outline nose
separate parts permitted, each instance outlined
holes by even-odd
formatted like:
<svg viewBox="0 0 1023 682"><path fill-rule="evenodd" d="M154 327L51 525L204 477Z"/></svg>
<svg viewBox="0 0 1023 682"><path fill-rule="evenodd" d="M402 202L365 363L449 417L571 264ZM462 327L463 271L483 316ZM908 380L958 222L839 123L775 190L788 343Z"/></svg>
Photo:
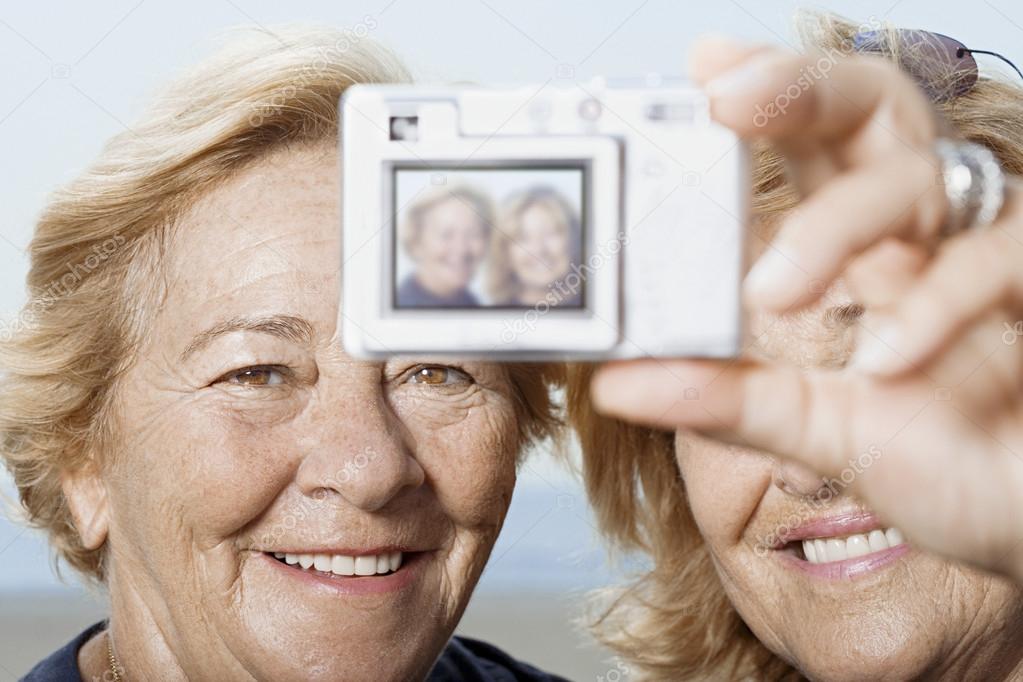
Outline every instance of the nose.
<svg viewBox="0 0 1023 682"><path fill-rule="evenodd" d="M787 494L800 497L817 496L826 487L826 481L824 477L807 468L803 465L795 462L779 458L775 458L772 478L773 484Z"/></svg>
<svg viewBox="0 0 1023 682"><path fill-rule="evenodd" d="M529 247L533 263L538 267L544 269L548 269L552 260L552 254L550 249L543 243L538 243Z"/></svg>
<svg viewBox="0 0 1023 682"><path fill-rule="evenodd" d="M404 491L415 489L425 482L425 473L406 443L402 426L381 398L366 401L365 397L361 400L353 399L334 404L335 409L317 419L318 428L313 429L321 436L314 439L297 472L297 483L304 494L312 497L337 496L356 508L368 512L375 512L384 508ZM367 406L352 409L360 403Z"/></svg>
<svg viewBox="0 0 1023 682"><path fill-rule="evenodd" d="M462 259L470 259L475 256L476 248L476 238L469 232L462 232L456 241L455 250Z"/></svg>

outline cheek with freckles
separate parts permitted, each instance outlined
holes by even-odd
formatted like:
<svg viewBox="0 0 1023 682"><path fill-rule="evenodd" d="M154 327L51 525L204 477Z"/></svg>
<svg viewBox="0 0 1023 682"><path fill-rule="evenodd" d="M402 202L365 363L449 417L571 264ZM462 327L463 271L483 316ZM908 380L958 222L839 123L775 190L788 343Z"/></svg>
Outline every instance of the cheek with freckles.
<svg viewBox="0 0 1023 682"><path fill-rule="evenodd" d="M705 540L714 554L723 554L740 543L746 523L755 510L771 480L771 461L768 457L737 446L717 442L693 433L680 431L676 436L675 445L676 456L683 479L690 508Z"/></svg>
<svg viewBox="0 0 1023 682"><path fill-rule="evenodd" d="M125 402L134 403L123 419L137 424L137 414L148 412L151 416L145 429L132 428L139 444L133 448L133 474L156 484L142 492L177 502L183 513L182 519L195 519L196 540L219 540L230 535L247 522L274 497L285 484L296 459L298 438L296 428L310 397L301 392L290 392L286 395L250 390L243 400L235 390L213 386L169 401L165 395L146 395L141 391L128 393Z"/></svg>
<svg viewBox="0 0 1023 682"><path fill-rule="evenodd" d="M157 589L168 598L187 595L189 602L230 599L239 570L237 534L273 502L290 481L297 457L296 439L290 418L300 412L299 406L283 400L265 399L242 410L226 409L231 397L214 390L174 399L148 402L143 395L127 392L131 406L122 417L132 423L145 425L127 445L115 481L118 491L112 496L117 531L128 543L114 543L129 575L149 575ZM211 583L200 587L202 579Z"/></svg>
<svg viewBox="0 0 1023 682"><path fill-rule="evenodd" d="M406 429L415 455L438 499L455 525L476 532L496 535L505 513L515 481L516 443L515 415L507 387L497 387L481 382L446 394L433 389L408 390L391 397L391 405Z"/></svg>
<svg viewBox="0 0 1023 682"><path fill-rule="evenodd" d="M764 571L763 560L752 550L756 539L747 537L746 525L757 510L772 481L772 461L769 457L735 445L721 443L689 432L679 432L676 436L676 455L684 481L689 505L714 564L718 576L726 595L742 616L745 622L753 627L759 638L777 651L779 638L775 633L775 621L780 612L777 599L779 587L769 572Z"/></svg>
<svg viewBox="0 0 1023 682"><path fill-rule="evenodd" d="M490 381L486 370L477 373L478 381L467 388L453 388L448 392L409 387L390 396L392 408L407 429L416 457L437 500L453 530L440 577L440 592L446 596L447 618L458 619L470 592L481 574L505 518L516 477L517 438L516 419L507 381Z"/></svg>

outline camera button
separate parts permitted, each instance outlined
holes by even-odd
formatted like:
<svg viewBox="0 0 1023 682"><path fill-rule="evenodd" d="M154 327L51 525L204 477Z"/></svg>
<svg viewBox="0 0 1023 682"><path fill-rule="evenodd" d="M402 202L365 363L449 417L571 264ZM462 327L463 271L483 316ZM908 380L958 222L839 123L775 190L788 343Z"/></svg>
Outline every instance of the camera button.
<svg viewBox="0 0 1023 682"><path fill-rule="evenodd" d="M593 121L599 118L602 112L602 107L600 102L597 99L589 98L582 101L579 106L579 115L586 120Z"/></svg>

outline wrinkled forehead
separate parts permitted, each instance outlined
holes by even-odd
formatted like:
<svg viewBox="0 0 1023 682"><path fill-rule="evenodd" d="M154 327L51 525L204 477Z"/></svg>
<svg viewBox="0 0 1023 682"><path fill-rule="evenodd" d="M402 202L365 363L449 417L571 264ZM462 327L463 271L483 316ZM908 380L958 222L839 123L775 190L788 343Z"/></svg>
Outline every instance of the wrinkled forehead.
<svg viewBox="0 0 1023 682"><path fill-rule="evenodd" d="M457 227L478 228L484 221L467 199L457 196L450 196L439 200L427 206L421 214L421 222L424 227L448 227L453 226Z"/></svg>
<svg viewBox="0 0 1023 682"><path fill-rule="evenodd" d="M189 326L198 326L228 314L255 314L287 311L307 317L328 319L336 316L341 262L339 183L336 152L331 147L276 151L246 169L198 201L178 222L165 264L168 287L164 310Z"/></svg>
<svg viewBox="0 0 1023 682"><path fill-rule="evenodd" d="M522 228L531 227L547 228L554 227L563 230L567 228L568 219L563 210L556 204L551 201L538 201L530 204L523 209L518 216L520 225Z"/></svg>

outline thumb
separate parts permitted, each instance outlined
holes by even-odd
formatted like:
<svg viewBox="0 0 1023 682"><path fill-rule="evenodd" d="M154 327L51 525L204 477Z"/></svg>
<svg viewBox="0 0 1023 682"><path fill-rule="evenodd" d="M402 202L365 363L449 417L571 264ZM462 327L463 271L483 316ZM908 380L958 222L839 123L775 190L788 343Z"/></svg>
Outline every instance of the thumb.
<svg viewBox="0 0 1023 682"><path fill-rule="evenodd" d="M696 83L702 86L719 75L734 68L755 55L775 49L768 45L760 45L741 42L733 38L719 34L707 34L697 39L690 48L687 61L689 77Z"/></svg>

